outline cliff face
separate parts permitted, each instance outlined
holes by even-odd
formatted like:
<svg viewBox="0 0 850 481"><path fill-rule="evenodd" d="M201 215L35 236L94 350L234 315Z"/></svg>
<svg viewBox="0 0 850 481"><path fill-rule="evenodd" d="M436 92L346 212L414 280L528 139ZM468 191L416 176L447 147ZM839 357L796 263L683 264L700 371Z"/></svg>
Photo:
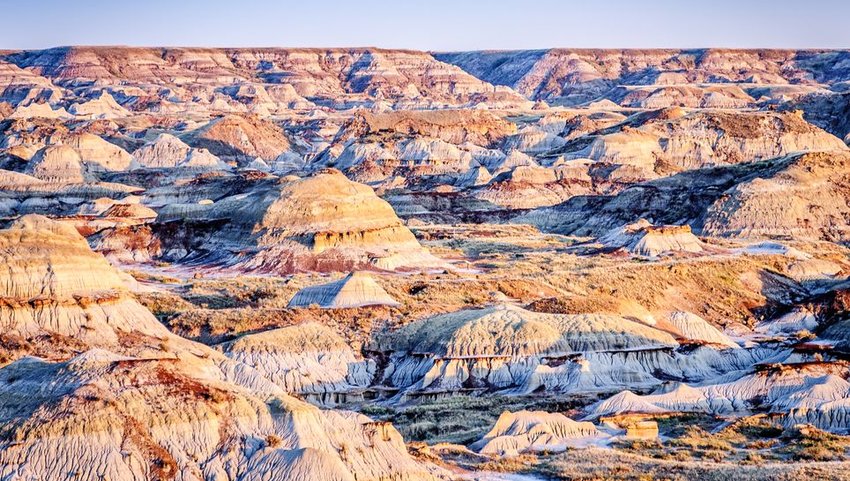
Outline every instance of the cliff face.
<svg viewBox="0 0 850 481"><path fill-rule="evenodd" d="M718 83L742 83L750 85L784 85L809 86L842 82L850 79L850 69L846 61L850 56L848 51L804 50L744 50L710 49L678 50L673 49L639 50L552 49L535 51L442 53L434 55L438 60L459 66L484 81L513 88L530 99L566 104L576 104L598 97L619 86L672 85Z"/></svg>
<svg viewBox="0 0 850 481"><path fill-rule="evenodd" d="M459 104L482 101L517 103L526 100L506 87L495 87L465 72L459 67L438 61L425 52L373 49L227 49L179 48L79 47L65 47L45 50L20 52L7 56L8 69L19 68L45 78L42 82L53 82L70 87L90 84L113 85L129 82L153 95L156 87L169 86L180 96L192 94L181 89L203 89L204 85L217 87L247 83L291 85L297 95L323 102L342 104L373 99L401 100L440 104ZM274 91L264 93L292 96L292 92ZM234 90L234 96L245 94L244 90ZM207 96L215 93L208 89Z"/></svg>
<svg viewBox="0 0 850 481"><path fill-rule="evenodd" d="M270 109L323 105L339 107L387 102L391 105L421 108L482 104L492 108L531 106L528 100L573 105L605 97L623 105L652 108L673 105L697 107L748 107L764 99L785 100L828 90L828 86L850 80L849 52L821 50L726 50L722 49L666 50L604 50L560 49L528 51L492 51L437 53L371 48L344 49L64 47L37 51L12 52L0 57L0 87L4 88L3 96L15 104L36 99L53 102L72 92L95 84L109 86L119 97L138 97L140 107L172 108L169 102L198 98L237 110L242 106Z"/></svg>

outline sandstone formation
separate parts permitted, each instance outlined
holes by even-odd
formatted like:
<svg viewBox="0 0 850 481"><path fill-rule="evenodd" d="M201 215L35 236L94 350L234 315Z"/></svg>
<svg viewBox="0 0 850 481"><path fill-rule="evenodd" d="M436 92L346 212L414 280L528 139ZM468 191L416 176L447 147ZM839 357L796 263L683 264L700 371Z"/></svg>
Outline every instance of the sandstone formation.
<svg viewBox="0 0 850 481"><path fill-rule="evenodd" d="M195 149L190 147L175 136L168 134L160 134L154 141L134 151L131 169L145 168L152 169L158 168L177 169L192 171L217 170L227 170L229 167L208 151L204 149Z"/></svg>
<svg viewBox="0 0 850 481"><path fill-rule="evenodd" d="M25 357L0 368L2 411L0 415L8 434L0 444L0 472L5 477L29 476L41 479L139 479L147 476L171 478L255 479L282 470L289 479L433 479L426 469L407 456L402 439L392 427L353 413L324 412L287 396L282 387L249 366L230 360L205 346L174 336L143 307L129 297L117 272L89 249L84 239L70 227L38 216L25 216L1 233L8 270L4 279L3 335L50 336L41 351L63 358L63 337L68 345L89 350L60 362Z"/></svg>
<svg viewBox="0 0 850 481"><path fill-rule="evenodd" d="M307 287L297 292L289 302L288 307L307 307L314 305L327 309L361 307L373 305L383 305L396 306L400 304L385 292L386 291L365 272L353 272L339 280L325 284Z"/></svg>
<svg viewBox="0 0 850 481"><path fill-rule="evenodd" d="M579 478L767 478L783 470L826 479L845 468L850 427L850 342L848 126L849 53L837 50L556 50L438 53L370 48L189 48L65 47L0 54L0 290L0 480L276 480L415 481L502 477Z"/></svg>
<svg viewBox="0 0 850 481"><path fill-rule="evenodd" d="M437 59L460 66L468 72L493 84L509 86L532 99L540 99L557 104L576 104L592 100L600 96L615 95L618 86L686 85L698 88L706 83L725 84L733 83L761 85L815 84L815 82L838 82L847 80L847 73L840 67L841 59L846 58L846 52L823 51L698 49L694 50L632 50L548 49L550 50L470 52L438 54ZM682 103L682 97L670 96L668 102L678 105Z"/></svg>
<svg viewBox="0 0 850 481"><path fill-rule="evenodd" d="M31 103L27 105L19 105L8 117L13 119L18 118L23 119L38 118L61 119L68 119L72 117L63 107L55 110L47 103Z"/></svg>
<svg viewBox="0 0 850 481"><path fill-rule="evenodd" d="M846 152L842 150L789 155L768 161L721 168L697 169L650 182L634 185L613 196L574 197L563 204L520 215L518 221L531 222L546 230L583 235L599 235L616 227L642 218L651 219L657 224L666 223L690 224L695 232L704 235L742 237L800 236L806 238L842 239L846 234L843 166L847 158ZM815 205L809 202L813 198L819 199Z"/></svg>
<svg viewBox="0 0 850 481"><path fill-rule="evenodd" d="M641 396L626 391L600 402L589 408L589 417L626 413L699 412L727 414L745 412L760 405L768 406L772 412L782 415L783 422L792 426L801 422L828 430L843 431L847 429L846 407L850 393L850 384L844 378L847 369L827 365L769 369L726 383L708 386L692 386L681 384L665 392Z"/></svg>
<svg viewBox="0 0 850 481"><path fill-rule="evenodd" d="M778 236L791 236L805 238L847 239L848 199L850 185L846 174L850 154L843 152L817 152L795 156L787 167L774 176L756 179L736 185L707 209L703 230L708 234L747 237Z"/></svg>
<svg viewBox="0 0 850 481"><path fill-rule="evenodd" d="M641 119L639 113L635 120L638 126L634 127L627 125L616 131L598 136L588 148L575 154L600 162L633 167L648 179L663 174L665 169L681 170L708 167L749 161L762 160L808 150L847 150L842 141L804 121L801 116L793 112L780 114L760 112L750 113L730 112L696 112L689 114L674 114L667 109L653 116L648 114Z"/></svg>
<svg viewBox="0 0 850 481"><path fill-rule="evenodd" d="M189 143L195 147L207 149L213 154L224 159L245 162L249 159L261 158L265 160L273 160L290 149L290 143L283 133L275 124L252 115L246 116L229 115L212 121L203 127L191 133Z"/></svg>
<svg viewBox="0 0 850 481"><path fill-rule="evenodd" d="M679 252L699 253L704 250L701 241L692 234L689 226L654 226L643 218L636 222L611 231L600 238L599 242L610 248L623 248L636 255L651 257L656 257L663 254Z"/></svg>
<svg viewBox="0 0 850 481"><path fill-rule="evenodd" d="M716 328L700 317L692 313L680 311L671 314L668 320L670 324L675 330L677 334L686 339L705 342L735 348L739 346L727 336Z"/></svg>
<svg viewBox="0 0 850 481"><path fill-rule="evenodd" d="M83 183L86 179L81 157L72 147L64 145L58 145L41 148L35 155L30 162L27 168L27 173L39 179L54 183Z"/></svg>
<svg viewBox="0 0 850 481"><path fill-rule="evenodd" d="M107 92L102 92L98 97L87 101L73 104L69 109L70 113L76 116L91 119L111 119L125 117L130 115L129 111L117 103L113 97Z"/></svg>
<svg viewBox="0 0 850 481"><path fill-rule="evenodd" d="M137 332L153 336L168 336L168 332L150 313L129 297L122 279L103 257L91 251L85 239L70 225L59 223L37 215L28 215L20 218L7 229L0 232L6 269L4 283L2 318L4 332L30 338L47 332L83 342L92 346L114 346L123 334Z"/></svg>
<svg viewBox="0 0 850 481"><path fill-rule="evenodd" d="M361 359L341 337L332 330L320 324L311 323L276 329L256 334L249 334L219 347L228 357L255 369L290 393L323 395L320 401L334 401L328 396L368 387L375 372L375 363Z"/></svg>
<svg viewBox="0 0 850 481"><path fill-rule="evenodd" d="M146 477L196 479L260 479L278 476L294 480L335 479L385 479L430 480L433 476L407 455L400 435L390 425L374 422L359 414L331 411L325 412L289 397L281 391L265 400L215 374L214 364L201 358L166 359L125 357L94 349L60 364L25 358L0 370L0 378L4 381L0 396L3 400L2 420L8 425L9 438L0 444L0 471L5 476L31 476L43 479L96 479L132 480ZM224 444L236 449L220 449Z"/></svg>
<svg viewBox="0 0 850 481"><path fill-rule="evenodd" d="M385 347L393 352L390 368L384 374L386 384L402 389L410 397L435 392L457 392L468 386L529 392L539 388L554 391L569 389L607 389L623 383L634 385L658 385L652 373L661 368L668 374L703 379L739 363L744 364L763 354L743 351L721 359L716 350L709 348L682 357L669 355L678 345L670 334L642 324L614 316L594 314L572 315L539 314L509 305L501 304L486 309L465 311L434 317L406 326L391 336Z"/></svg>
<svg viewBox="0 0 850 481"><path fill-rule="evenodd" d="M400 50L366 49L234 49L91 47L67 47L38 51L22 52L6 57L14 64L60 83L87 80L120 88L121 78L131 77L147 89L164 85L176 85L179 101L189 100L193 89L238 83L268 84L267 93L280 104L292 103L292 91L272 87L289 84L297 95L319 103L346 106L358 101L388 99L403 107L470 105L532 105L528 101L508 88L492 86L466 73L457 67L437 61L429 53ZM245 98L236 90L234 97Z"/></svg>
<svg viewBox="0 0 850 481"><path fill-rule="evenodd" d="M133 161L133 157L126 151L120 147L109 142L93 134L84 133L75 136L67 141L67 145L73 148L79 155L86 168L91 171L97 172L108 171L122 171L128 169Z"/></svg>
<svg viewBox="0 0 850 481"><path fill-rule="evenodd" d="M495 454L501 456L514 456L524 452L544 451L549 452L556 452L565 450L569 447L600 440L604 435L590 422L577 422L561 414L555 413L523 411L514 413L506 411L499 418L491 430L471 447L483 454Z"/></svg>
<svg viewBox="0 0 850 481"><path fill-rule="evenodd" d="M283 179L261 189L223 199L211 205L200 206L187 213L184 220L195 222L203 220L226 220L227 228L216 234L204 248L209 250L208 255L216 259L223 254L222 249L245 252L246 247L252 251L250 256L244 258L220 257L221 261L231 263L235 260L242 269L283 273L304 270L333 271L349 271L359 269L397 270L440 267L442 263L421 247L413 235L398 218L390 205L376 196L371 188L348 180L338 171L327 170L306 178L291 180Z"/></svg>

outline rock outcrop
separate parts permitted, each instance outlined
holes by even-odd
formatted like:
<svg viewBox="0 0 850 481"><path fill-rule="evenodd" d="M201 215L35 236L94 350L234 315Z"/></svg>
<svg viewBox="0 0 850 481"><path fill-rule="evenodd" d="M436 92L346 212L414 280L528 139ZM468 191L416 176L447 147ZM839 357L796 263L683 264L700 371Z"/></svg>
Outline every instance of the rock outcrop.
<svg viewBox="0 0 850 481"><path fill-rule="evenodd" d="M850 178L847 174L850 163L850 153L839 151L835 152L815 152L794 156L787 167L770 177L756 178L739 184L725 193L706 210L703 232L712 235L750 237L791 236L798 238L819 238L842 241L849 239L848 224L850 220Z"/></svg>
<svg viewBox="0 0 850 481"><path fill-rule="evenodd" d="M149 477L160 479L223 479L252 480L284 475L284 479L310 481L318 479L351 480L400 479L414 481L433 480L432 475L407 454L402 438L390 424L373 422L365 416L349 412L323 411L290 397L281 391L263 398L227 381L212 361L187 354L177 358L136 357L120 356L101 350L91 350L63 363L50 363L35 359L22 359L0 370L2 410L0 416L9 436L0 443L0 475L5 477L30 476L42 479L68 479L129 481Z"/></svg>
<svg viewBox="0 0 850 481"><path fill-rule="evenodd" d="M657 360L650 360L654 355L679 346L670 334L639 323L615 316L597 314L567 315L535 313L510 304L499 304L483 309L462 311L430 318L410 324L393 333L382 347L392 352L391 367L386 370L384 382L401 389L409 396L423 395L432 392L457 392L471 387L529 392L539 388L555 390L581 388L586 389L604 389L624 383L651 385L658 383L651 375ZM681 372L682 367L672 367L678 361L663 353L664 362L673 362L667 369Z"/></svg>
<svg viewBox="0 0 850 481"><path fill-rule="evenodd" d="M135 169L145 168L150 169L176 169L193 173L211 170L226 170L230 167L207 150L193 148L188 145L173 135L164 133L159 135L154 141L140 148L133 152L133 162L130 168Z"/></svg>
<svg viewBox="0 0 850 481"><path fill-rule="evenodd" d="M99 96L90 100L73 104L69 109L70 113L78 117L89 119L113 119L126 117L130 116L130 112L116 102L114 98L108 92L102 91Z"/></svg>
<svg viewBox="0 0 850 481"><path fill-rule="evenodd" d="M627 413L649 413L693 412L730 415L746 414L754 410L766 410L780 416L784 424L790 427L802 423L807 423L826 430L844 432L848 427L847 407L850 402L850 384L843 378L847 373L846 366L824 364L826 365L779 366L766 369L730 382L704 386L694 386L680 384L669 390L642 396L626 391L588 407L588 418Z"/></svg>
<svg viewBox="0 0 850 481"><path fill-rule="evenodd" d="M203 127L193 132L187 140L191 146L206 149L213 154L225 160L232 160L246 164L258 157L268 161L273 160L291 148L290 143L280 128L273 123L253 115L242 116L228 115L212 121Z"/></svg>
<svg viewBox="0 0 850 481"><path fill-rule="evenodd" d="M544 100L550 103L573 105L592 101L600 97L615 99L633 105L637 100L665 107L699 102L699 106L728 106L737 99L746 99L746 92L728 93L729 84L741 83L743 90L765 85L785 86L792 84L838 83L848 80L848 74L841 64L848 54L844 51L747 50L713 49L681 50L671 49L649 50L550 49L546 50L441 53L436 55L436 59L453 64L490 83L512 87L532 100ZM621 90L653 85L657 86L644 93L624 97ZM723 88L721 100L713 90L704 88L706 84ZM685 89L701 91L698 95L681 91ZM656 90L668 86L662 97ZM671 87L677 87L681 93L672 94Z"/></svg>
<svg viewBox="0 0 850 481"><path fill-rule="evenodd" d="M664 254L681 252L694 253L704 252L703 244L697 237L693 235L689 226L654 226L643 218L636 222L611 231L600 238L599 242L607 248L622 248L636 255L651 257L657 257Z"/></svg>
<svg viewBox="0 0 850 481"><path fill-rule="evenodd" d="M685 339L735 348L740 346L722 332L702 318L693 313L681 311L675 311L669 316L668 321L675 333Z"/></svg>
<svg viewBox="0 0 850 481"><path fill-rule="evenodd" d="M674 171L725 165L743 162L763 160L811 150L846 150L844 143L836 137L808 123L797 112L724 112L698 111L691 113L674 113L669 109L650 114L638 114L615 131L597 136L587 148L574 154L579 157L586 157L599 162L632 168L646 180Z"/></svg>
<svg viewBox="0 0 850 481"><path fill-rule="evenodd" d="M73 136L65 143L74 149L79 155L87 170L94 172L109 172L124 171L130 168L133 157L126 151L122 148L105 140L98 136L86 133Z"/></svg>
<svg viewBox="0 0 850 481"><path fill-rule="evenodd" d="M80 155L72 147L65 145L55 145L41 148L30 161L27 167L27 173L39 179L53 183L83 183L86 179L85 173Z"/></svg>
<svg viewBox="0 0 850 481"><path fill-rule="evenodd" d="M697 234L713 236L750 237L798 236L802 238L845 239L847 234L847 180L844 173L848 155L844 150L796 154L766 161L725 167L693 170L649 182L634 185L617 194L575 197L561 204L518 215L515 221L535 224L542 229L563 233L600 236L618 226L635 222L641 218L650 219L657 224L689 224Z"/></svg>
<svg viewBox="0 0 850 481"><path fill-rule="evenodd" d="M408 456L402 438L393 427L350 412L323 411L286 395L279 368L287 363L310 362L302 357L313 349L316 362L333 373L337 365L320 356L331 352L328 342L338 347L336 361L343 364L353 356L345 343L322 330L275 333L237 341L231 351L258 365L258 369L230 359L214 350L171 334L153 315L128 295L120 275L100 256L91 252L85 240L72 227L38 216L25 216L0 233L4 265L2 303L0 310L3 335L39 340L29 345L54 362L27 356L0 367L0 419L6 434L0 442L0 477L11 478L111 480L162 479L262 479L282 475L294 480L337 479L394 479L421 481L434 479L428 469ZM367 382L369 369L363 364L350 375L353 382ZM260 345L271 365L250 357ZM299 352L287 358L287 346Z"/></svg>
<svg viewBox="0 0 850 481"><path fill-rule="evenodd" d="M284 179L249 192L223 199L210 205L200 205L185 214L183 222L224 221L228 224L197 249L196 255L252 271L286 273L297 271L349 271L361 269L376 269L387 270L444 267L443 263L428 253L402 223L389 204L377 197L370 187L350 181L338 171L327 170L303 179Z"/></svg>
<svg viewBox="0 0 850 481"><path fill-rule="evenodd" d="M153 99L158 88L171 87L173 94L169 101L150 102L152 106L180 110L200 92L208 95L211 103L229 98L233 104L217 110L226 111L245 106L243 101L257 99L259 104L267 108L269 103L263 94L264 89L277 109L293 102L304 106L301 96L312 102L344 108L364 103L377 106L386 101L401 108L417 108L482 105L499 107L532 106L528 100L507 87L495 87L468 74L458 67L435 60L429 53L406 50L392 50L372 48L306 49L257 48L229 49L188 48L71 47L14 53L6 58L17 67L44 77L60 85L95 81L121 90L123 80L130 79ZM220 86L229 86L222 94Z"/></svg>
<svg viewBox="0 0 850 481"><path fill-rule="evenodd" d="M64 224L36 215L27 215L17 220L7 229L0 231L4 272L2 296L4 300L0 315L4 333L18 335L25 339L45 334L57 335L68 340L81 341L90 346L112 347L118 344L121 337L135 333L156 337L170 336L168 330L130 296L121 277L101 255L93 253L84 238L69 224Z"/></svg>
<svg viewBox="0 0 850 481"><path fill-rule="evenodd" d="M307 287L298 291L288 304L290 308L307 307L314 305L327 309L350 308L379 305L397 306L401 305L394 299L368 274L364 272L353 272L341 279L330 283Z"/></svg>
<svg viewBox="0 0 850 481"><path fill-rule="evenodd" d="M603 440L606 436L595 427L593 423L585 421L575 421L562 414L536 411L523 411L515 412L504 411L490 431L470 447L481 453L502 456L513 456L528 452L560 452L572 447L585 445Z"/></svg>
<svg viewBox="0 0 850 481"><path fill-rule="evenodd" d="M334 403L333 395L340 395L370 386L376 368L374 362L362 359L359 353L355 353L346 341L331 329L317 323L308 323L247 335L217 347L228 357L255 369L290 393L302 395L323 395L317 401Z"/></svg>

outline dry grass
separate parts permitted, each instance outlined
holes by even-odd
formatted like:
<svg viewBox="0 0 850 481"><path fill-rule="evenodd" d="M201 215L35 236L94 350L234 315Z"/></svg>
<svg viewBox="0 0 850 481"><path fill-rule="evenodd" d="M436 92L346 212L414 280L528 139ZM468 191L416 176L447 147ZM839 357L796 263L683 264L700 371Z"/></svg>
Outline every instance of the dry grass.
<svg viewBox="0 0 850 481"><path fill-rule="evenodd" d="M407 441L423 441L430 444L441 443L469 444L479 439L491 428L504 410L517 411L524 409L566 413L574 416L577 408L594 402L595 397L537 396L486 396L478 397L466 396L455 396L433 401L421 401L415 404L391 408L384 406L366 406L361 409L364 413L374 418L391 421Z"/></svg>
<svg viewBox="0 0 850 481"><path fill-rule="evenodd" d="M657 459L674 460L685 462L697 461L736 462L755 464L766 462L780 462L800 460L833 461L850 460L844 453L844 449L850 445L850 438L833 435L809 428L786 430L768 416L760 415L741 418L732 422L706 415L685 414L658 418L660 434L665 441L619 441L614 443L614 447L621 451Z"/></svg>
<svg viewBox="0 0 850 481"><path fill-rule="evenodd" d="M739 462L703 461L690 461L670 459L656 459L638 454L620 452L615 450L593 449L569 451L542 462L537 471L551 479L576 481L619 480L637 481L651 480L686 481L696 480L715 481L797 481L810 479L829 480L850 480L850 463L777 463L743 464Z"/></svg>
<svg viewBox="0 0 850 481"><path fill-rule="evenodd" d="M850 437L832 434L809 426L801 426L788 431L783 438L787 444L778 451L796 460L819 461L843 461L848 459L847 452L850 447Z"/></svg>
<svg viewBox="0 0 850 481"><path fill-rule="evenodd" d="M506 473L516 473L533 471L540 462L540 458L536 456L527 454L523 455L504 457L482 463L476 466L476 469L480 471Z"/></svg>

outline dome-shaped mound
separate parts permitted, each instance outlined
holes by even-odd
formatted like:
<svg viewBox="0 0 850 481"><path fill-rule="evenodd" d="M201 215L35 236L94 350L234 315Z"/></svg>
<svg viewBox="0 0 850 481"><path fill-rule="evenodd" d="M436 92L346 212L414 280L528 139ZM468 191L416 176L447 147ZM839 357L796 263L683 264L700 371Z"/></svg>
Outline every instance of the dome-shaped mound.
<svg viewBox="0 0 850 481"><path fill-rule="evenodd" d="M678 311L673 313L669 317L669 321L678 334L687 339L711 343L734 348L740 347L725 334L710 324L704 319L697 315L689 312Z"/></svg>
<svg viewBox="0 0 850 481"><path fill-rule="evenodd" d="M291 148L290 142L279 127L272 122L262 119L255 115L228 115L214 120L192 133L188 141L192 146L207 149L213 154L223 159L240 161L243 165L258 157L270 162Z"/></svg>
<svg viewBox="0 0 850 481"><path fill-rule="evenodd" d="M113 217L144 220L151 220L157 217L156 211L140 204L136 203L131 203L127 204L123 203L116 203L104 211L101 215L103 217Z"/></svg>
<svg viewBox="0 0 850 481"><path fill-rule="evenodd" d="M614 349L673 347L678 344L669 334L641 324L618 317L594 314L568 315L532 312L510 304L500 304L483 309L468 310L437 316L413 323L400 329L392 337L393 349L423 353L432 353L445 357L498 356L521 356L547 353L554 354Z"/></svg>
<svg viewBox="0 0 850 481"><path fill-rule="evenodd" d="M655 405L645 400L640 396L630 391L623 391L611 397L598 402L588 408L588 418L593 418L619 414L636 413L647 414L668 412L666 410Z"/></svg>
<svg viewBox="0 0 850 481"><path fill-rule="evenodd" d="M698 253L704 250L702 243L691 231L690 226L654 226L643 218L636 222L610 231L599 239L600 243L609 248L623 248L634 254L649 257L656 257L664 254L678 252Z"/></svg>
<svg viewBox="0 0 850 481"><path fill-rule="evenodd" d="M228 170L230 167L206 149L196 149L191 147L178 138L170 134L162 133L152 142L138 149L133 154L134 158L132 169L179 169L193 173L216 170Z"/></svg>
<svg viewBox="0 0 850 481"><path fill-rule="evenodd" d="M5 332L28 337L48 332L70 337L94 346L108 346L116 343L120 332L138 332L157 337L168 336L169 332L152 314L130 297L120 274L99 254L92 252L84 238L71 226L36 215L26 215L13 222L8 229L0 230L0 261L5 267L0 273L0 296L6 300L0 307L0 324Z"/></svg>
<svg viewBox="0 0 850 481"><path fill-rule="evenodd" d="M28 164L27 169L27 173L39 179L50 182L65 183L81 183L85 181L84 170L81 157L71 146L65 145L55 145L45 147L39 150Z"/></svg>
<svg viewBox="0 0 850 481"><path fill-rule="evenodd" d="M307 287L298 291L290 301L287 307L308 307L315 304L323 308L349 308L380 305L399 306L398 302L394 299L368 274L364 272L353 272L340 280L325 284Z"/></svg>
<svg viewBox="0 0 850 481"><path fill-rule="evenodd" d="M101 91L100 95L96 98L82 102L73 104L68 110L76 116L88 119L113 119L127 117L131 115L129 111L116 102L112 95L105 91Z"/></svg>
<svg viewBox="0 0 850 481"><path fill-rule="evenodd" d="M575 421L562 414L526 410L517 412L503 412L491 430L470 447L485 455L514 456L523 452L557 452L565 450L569 447L600 439L603 435L592 423Z"/></svg>
<svg viewBox="0 0 850 481"><path fill-rule="evenodd" d="M128 169L132 161L132 156L126 151L120 147L109 142L96 135L87 133L72 136L66 143L77 151L82 161L90 171L123 171Z"/></svg>
<svg viewBox="0 0 850 481"><path fill-rule="evenodd" d="M51 220L42 216L31 214L14 221L8 229L0 231L0 259L6 268L4 272L5 281L2 285L2 297L27 299L42 296L66 297L76 293L120 288L123 284L117 273L103 257L91 251L85 239L70 225Z"/></svg>
<svg viewBox="0 0 850 481"><path fill-rule="evenodd" d="M378 197L371 187L348 180L340 171L327 169L308 177L281 179L275 183L261 183L255 190L223 199L205 208L186 213L187 220L226 220L229 225L208 242L211 256L221 256L223 251L231 250L240 254L222 260L241 268L263 272L290 273L296 271L332 271L417 269L446 266L422 248L411 232L396 215L390 204ZM211 249L215 244L222 248Z"/></svg>

